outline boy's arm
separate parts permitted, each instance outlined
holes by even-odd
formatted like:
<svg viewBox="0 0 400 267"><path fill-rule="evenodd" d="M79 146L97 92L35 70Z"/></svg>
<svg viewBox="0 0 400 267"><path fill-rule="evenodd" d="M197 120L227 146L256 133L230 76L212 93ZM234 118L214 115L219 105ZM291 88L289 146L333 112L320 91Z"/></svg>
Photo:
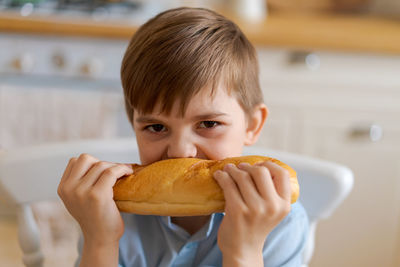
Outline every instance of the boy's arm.
<svg viewBox="0 0 400 267"><path fill-rule="evenodd" d="M83 247L81 260L80 265L82 267L98 266L99 267L103 266L106 267L113 266L117 266L118 260L118 251L119 247L118 242L115 244L109 244L101 246L92 245L87 242L85 242Z"/></svg>
<svg viewBox="0 0 400 267"><path fill-rule="evenodd" d="M84 249L84 239L82 233L80 233L79 238L79 240L77 246L78 256L74 264L74 267L84 266L86 265L87 267L87 263L85 262L91 263L86 260L88 260L92 257L89 254L96 256L95 254L101 253L101 250L99 250L94 254L93 254L90 252L89 251L84 253L83 251ZM106 266L114 265L115 259L110 259L110 263L111 262L113 263ZM119 261L119 258L118 261L118 267L123 267ZM118 257L120 253L119 250L119 244L117 250L118 256L117 254ZM108 261L105 261L104 260L105 266ZM87 259L83 259L84 255ZM98 259L103 259L100 257L98 257Z"/></svg>
<svg viewBox="0 0 400 267"><path fill-rule="evenodd" d="M72 158L68 164L61 179L58 189L58 193L64 204L70 213L80 225L84 239L81 262L80 266L117 266L118 262L118 243L124 231L124 226L123 221L116 205L113 199L113 187L117 179L133 172L130 166L123 164L117 164L109 162L102 162L95 158L87 154L83 154L78 158Z"/></svg>
<svg viewBox="0 0 400 267"><path fill-rule="evenodd" d="M221 224L218 234L218 243L223 255L223 266L264 266L262 251L265 240L268 235L290 211L291 193L289 174L285 169L271 162L265 162L251 166L252 165L244 163L237 166L229 164L225 166L224 171L219 171L215 172L214 176L224 192L226 202L225 209L225 216Z"/></svg>

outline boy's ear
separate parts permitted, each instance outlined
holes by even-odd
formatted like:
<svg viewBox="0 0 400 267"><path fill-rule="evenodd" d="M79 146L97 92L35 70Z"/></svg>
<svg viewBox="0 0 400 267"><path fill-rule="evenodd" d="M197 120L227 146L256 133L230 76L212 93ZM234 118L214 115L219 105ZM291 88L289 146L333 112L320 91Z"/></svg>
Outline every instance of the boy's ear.
<svg viewBox="0 0 400 267"><path fill-rule="evenodd" d="M246 132L246 136L245 140L244 145L248 146L252 145L257 141L263 127L268 116L268 109L266 105L265 104L261 104L257 106L256 106L253 111L251 115L248 118L248 120Z"/></svg>

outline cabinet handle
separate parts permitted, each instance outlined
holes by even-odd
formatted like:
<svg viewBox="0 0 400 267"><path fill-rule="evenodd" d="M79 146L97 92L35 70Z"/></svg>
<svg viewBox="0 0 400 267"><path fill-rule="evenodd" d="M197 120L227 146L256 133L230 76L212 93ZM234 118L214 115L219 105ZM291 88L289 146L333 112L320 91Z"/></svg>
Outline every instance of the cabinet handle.
<svg viewBox="0 0 400 267"><path fill-rule="evenodd" d="M351 130L350 135L351 139L355 140L368 139L373 142L376 142L381 140L383 136L383 129L380 125L374 124L370 124L372 125L360 126L355 127Z"/></svg>
<svg viewBox="0 0 400 267"><path fill-rule="evenodd" d="M26 73L30 72L33 70L35 63L35 59L32 53L26 52L25 52L20 55L14 58L11 63L11 68L12 66L13 70L18 72L21 73L25 72Z"/></svg>
<svg viewBox="0 0 400 267"><path fill-rule="evenodd" d="M100 75L103 71L104 64L103 63L99 58L91 58L87 60L81 65L80 72L82 74L91 77L96 77Z"/></svg>
<svg viewBox="0 0 400 267"><path fill-rule="evenodd" d="M321 61L321 59L319 55L313 52L301 51L294 51L289 53L289 56L287 61L289 65L294 66L304 66L313 71L320 69Z"/></svg>

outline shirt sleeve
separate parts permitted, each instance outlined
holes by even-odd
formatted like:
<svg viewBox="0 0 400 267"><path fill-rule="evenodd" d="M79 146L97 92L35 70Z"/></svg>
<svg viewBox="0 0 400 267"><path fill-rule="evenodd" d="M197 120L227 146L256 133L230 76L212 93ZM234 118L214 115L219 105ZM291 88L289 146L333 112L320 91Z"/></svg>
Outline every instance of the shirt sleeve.
<svg viewBox="0 0 400 267"><path fill-rule="evenodd" d="M264 245L263 252L264 266L275 267L297 267L302 265L302 253L306 245L309 229L309 221L305 210L301 203L297 202L292 205L291 211L273 231L268 236Z"/></svg>

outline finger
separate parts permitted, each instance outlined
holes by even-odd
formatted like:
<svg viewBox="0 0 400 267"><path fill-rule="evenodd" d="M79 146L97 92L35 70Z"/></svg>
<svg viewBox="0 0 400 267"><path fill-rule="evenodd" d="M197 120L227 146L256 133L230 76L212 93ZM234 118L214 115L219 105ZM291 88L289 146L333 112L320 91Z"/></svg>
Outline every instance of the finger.
<svg viewBox="0 0 400 267"><path fill-rule="evenodd" d="M273 194L275 190L271 175L269 171L266 167L258 165L251 165L248 163L239 163L238 168L246 171L250 173L252 177L254 183L258 192L263 199L267 199L268 196L271 196L271 191Z"/></svg>
<svg viewBox="0 0 400 267"><path fill-rule="evenodd" d="M121 164L117 165L109 168L104 171L96 182L93 187L96 190L98 190L106 192L107 189L111 189L115 184L117 180L118 179L125 175L133 174L133 170L125 165Z"/></svg>
<svg viewBox="0 0 400 267"><path fill-rule="evenodd" d="M61 184L67 180L70 175L72 168L74 165L77 159L78 158L73 157L72 159L71 157L65 169L61 178L60 183Z"/></svg>
<svg viewBox="0 0 400 267"><path fill-rule="evenodd" d="M252 171L255 172L264 172L264 175L259 174L254 176L258 178L253 181L255 182L257 187L260 191L259 190L261 197L267 201L274 201L278 195L271 175L268 168L260 164L254 164L253 167L257 167L260 168ZM241 166L244 164L240 164Z"/></svg>
<svg viewBox="0 0 400 267"><path fill-rule="evenodd" d="M88 154L81 154L78 158L71 171L69 180L76 181L80 179L87 173L94 163L99 162L100 161L96 158Z"/></svg>
<svg viewBox="0 0 400 267"><path fill-rule="evenodd" d="M271 175L276 191L280 197L286 200L290 201L291 199L291 191L290 176L288 171L284 168L270 161L267 161L260 164L261 165L267 167Z"/></svg>
<svg viewBox="0 0 400 267"><path fill-rule="evenodd" d="M230 175L234 180L242 196L245 203L250 207L257 207L258 203L260 203L261 198L259 194L253 181L253 177L247 171L239 169L235 165L231 164L227 164L224 168L224 170L230 174Z"/></svg>
<svg viewBox="0 0 400 267"><path fill-rule="evenodd" d="M218 170L218 171L214 172L213 176L223 190L225 201L225 209L226 211L230 210L234 210L235 207L239 209L244 210L246 206L239 191L236 184L232 178L227 172Z"/></svg>
<svg viewBox="0 0 400 267"><path fill-rule="evenodd" d="M68 183L68 178L70 177L70 173L77 159L75 158L71 158L68 163L61 178L61 179L57 188L57 194L61 197L59 198L63 198L66 188L65 189L67 181Z"/></svg>
<svg viewBox="0 0 400 267"><path fill-rule="evenodd" d="M88 188L94 185L104 171L109 168L116 165L116 163L107 162L103 161L99 161L99 162L94 163L87 173L82 178L80 183L83 189L84 188Z"/></svg>

